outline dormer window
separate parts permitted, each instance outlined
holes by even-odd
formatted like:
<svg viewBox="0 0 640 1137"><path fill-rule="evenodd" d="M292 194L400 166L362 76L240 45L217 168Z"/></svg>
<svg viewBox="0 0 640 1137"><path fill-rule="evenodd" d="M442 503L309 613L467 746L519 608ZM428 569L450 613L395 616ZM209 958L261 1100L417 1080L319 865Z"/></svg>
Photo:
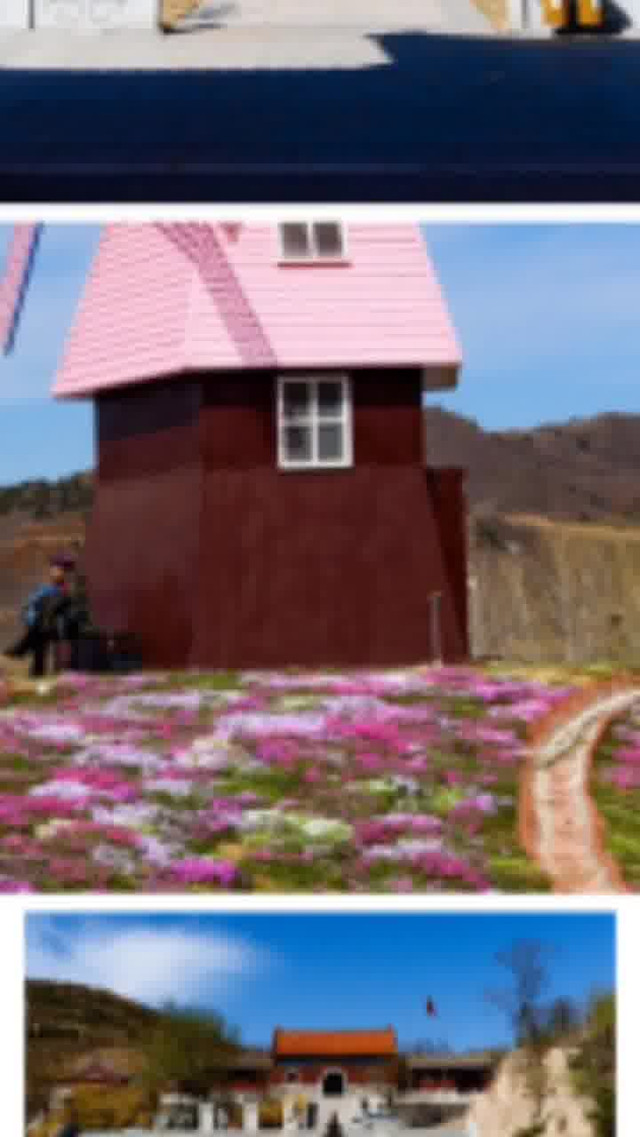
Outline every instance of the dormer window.
<svg viewBox="0 0 640 1137"><path fill-rule="evenodd" d="M344 468L353 465L352 413L352 396L350 379L344 376L308 377L279 377L277 398L278 466L284 469Z"/></svg>
<svg viewBox="0 0 640 1137"><path fill-rule="evenodd" d="M281 261L297 263L343 261L346 255L346 246L344 229L340 223L328 221L310 223L302 222L283 223L279 227Z"/></svg>

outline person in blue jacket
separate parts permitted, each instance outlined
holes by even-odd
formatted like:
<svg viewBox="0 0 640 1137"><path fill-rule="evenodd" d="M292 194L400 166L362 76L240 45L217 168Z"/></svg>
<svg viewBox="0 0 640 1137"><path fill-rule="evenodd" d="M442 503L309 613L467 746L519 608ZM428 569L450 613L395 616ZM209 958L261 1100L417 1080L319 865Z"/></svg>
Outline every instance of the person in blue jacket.
<svg viewBox="0 0 640 1137"><path fill-rule="evenodd" d="M70 603L67 574L73 568L73 564L68 558L58 557L50 561L49 580L38 588L28 599L21 612L26 631L16 644L4 653L9 658L22 658L26 655L33 655L30 673L33 678L41 677L45 674L51 645L63 639L65 634L65 613Z"/></svg>

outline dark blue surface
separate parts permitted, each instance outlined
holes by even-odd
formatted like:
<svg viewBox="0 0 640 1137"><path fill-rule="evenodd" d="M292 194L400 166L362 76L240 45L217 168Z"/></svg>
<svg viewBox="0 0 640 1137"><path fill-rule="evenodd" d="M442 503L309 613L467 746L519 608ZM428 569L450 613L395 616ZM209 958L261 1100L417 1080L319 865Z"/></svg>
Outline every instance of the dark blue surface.
<svg viewBox="0 0 640 1137"><path fill-rule="evenodd" d="M534 42L397 34L377 38L391 59L389 65L353 71L103 72L0 71L0 199L7 201L66 200L246 201L295 200L371 201L640 200L640 42L607 40Z"/></svg>

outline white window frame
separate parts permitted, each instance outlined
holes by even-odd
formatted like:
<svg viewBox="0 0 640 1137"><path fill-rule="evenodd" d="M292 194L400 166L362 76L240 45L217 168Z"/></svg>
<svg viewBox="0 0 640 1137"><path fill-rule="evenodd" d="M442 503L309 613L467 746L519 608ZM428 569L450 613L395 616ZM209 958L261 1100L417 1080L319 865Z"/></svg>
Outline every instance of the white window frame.
<svg viewBox="0 0 640 1137"><path fill-rule="evenodd" d="M327 218L309 221L293 220L279 223L277 228L278 240L278 257L280 262L286 264L339 264L348 260L347 243L347 233L345 225L341 222ZM318 255L315 236L314 227L319 224L332 224L338 227L341 238L341 252L334 256L328 256ZM291 224L304 225L307 231L308 244L310 252L308 256L292 256L285 251L283 228L284 224Z"/></svg>
<svg viewBox="0 0 640 1137"><path fill-rule="evenodd" d="M311 470L344 469L353 467L353 406L351 377L347 375L326 373L321 375L291 374L277 377L276 423L277 435L277 460L279 469L288 470ZM286 386L292 383L305 383L312 387L311 414L309 419L301 420L300 425L311 424L312 455L309 461L293 460L286 457L284 446L284 430L286 425L292 425L291 420L284 419L284 394ZM336 460L318 459L318 425L338 423L343 426L344 449L342 457ZM324 382L340 383L342 390L342 409L340 415L330 416L318 415L318 386Z"/></svg>

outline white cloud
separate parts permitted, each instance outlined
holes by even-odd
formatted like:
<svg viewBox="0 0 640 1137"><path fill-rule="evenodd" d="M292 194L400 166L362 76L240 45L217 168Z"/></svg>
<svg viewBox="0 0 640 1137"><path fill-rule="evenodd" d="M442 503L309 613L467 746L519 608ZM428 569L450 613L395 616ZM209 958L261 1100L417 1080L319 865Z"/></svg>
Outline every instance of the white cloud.
<svg viewBox="0 0 640 1137"><path fill-rule="evenodd" d="M181 1005L195 1003L205 986L208 995L223 991L226 985L264 972L270 966L267 953L244 940L198 926L198 919L193 920L194 930L169 925L164 928L152 922L89 917L81 921L73 920L73 930L60 919L33 915L29 917L26 948L26 971L28 978L77 983L108 989L121 995L153 1005L173 1001Z"/></svg>

